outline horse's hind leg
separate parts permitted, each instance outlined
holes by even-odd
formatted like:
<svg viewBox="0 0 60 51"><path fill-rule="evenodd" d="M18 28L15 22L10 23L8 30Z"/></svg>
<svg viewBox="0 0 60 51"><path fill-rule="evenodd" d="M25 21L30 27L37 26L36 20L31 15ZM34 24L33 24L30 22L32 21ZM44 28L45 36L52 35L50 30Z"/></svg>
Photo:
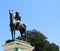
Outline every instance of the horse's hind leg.
<svg viewBox="0 0 60 51"><path fill-rule="evenodd" d="M25 31L25 39L27 42L27 35Z"/></svg>
<svg viewBox="0 0 60 51"><path fill-rule="evenodd" d="M23 37L23 33L20 31L19 30L21 37Z"/></svg>

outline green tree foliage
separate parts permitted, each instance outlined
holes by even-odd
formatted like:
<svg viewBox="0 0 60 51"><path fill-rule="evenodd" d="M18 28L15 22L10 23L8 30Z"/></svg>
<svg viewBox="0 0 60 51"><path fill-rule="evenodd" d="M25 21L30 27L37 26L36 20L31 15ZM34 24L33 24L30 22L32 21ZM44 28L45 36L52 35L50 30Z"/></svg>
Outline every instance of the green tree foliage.
<svg viewBox="0 0 60 51"><path fill-rule="evenodd" d="M16 39L20 39L21 41L21 39L25 40L27 37L27 41L33 46L34 46L36 51L59 51L59 48L56 44L52 43L50 44L48 40L47 41L47 37L43 35L44 34L36 30L30 30L26 32L27 36L28 37L23 36L25 37L19 37Z"/></svg>
<svg viewBox="0 0 60 51"><path fill-rule="evenodd" d="M53 43L49 44L45 47L45 49L47 51L59 51L59 47Z"/></svg>

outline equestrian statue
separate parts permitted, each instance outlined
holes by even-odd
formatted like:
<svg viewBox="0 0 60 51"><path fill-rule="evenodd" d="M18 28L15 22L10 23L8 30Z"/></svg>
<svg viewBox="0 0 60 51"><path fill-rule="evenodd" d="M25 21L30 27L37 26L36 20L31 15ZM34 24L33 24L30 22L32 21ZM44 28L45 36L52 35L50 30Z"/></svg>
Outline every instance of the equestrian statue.
<svg viewBox="0 0 60 51"><path fill-rule="evenodd" d="M15 32L17 29L20 33L22 38L25 34L26 37L26 25L22 22L21 21L21 16L19 16L19 12L16 12L15 18L13 15L13 10L9 10L10 20L10 29L12 36L12 40L15 40Z"/></svg>

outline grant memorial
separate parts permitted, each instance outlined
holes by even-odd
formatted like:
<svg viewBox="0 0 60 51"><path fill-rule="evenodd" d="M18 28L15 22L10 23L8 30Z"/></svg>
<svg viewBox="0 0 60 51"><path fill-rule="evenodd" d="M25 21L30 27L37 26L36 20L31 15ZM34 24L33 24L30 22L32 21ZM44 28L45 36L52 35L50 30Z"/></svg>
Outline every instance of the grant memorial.
<svg viewBox="0 0 60 51"><path fill-rule="evenodd" d="M34 47L30 45L31 44L27 42L27 38L26 37L24 42L24 40L19 40L15 38L15 32L17 29L20 33L21 37L26 36L24 37L28 36L26 34L26 25L25 24L21 22L21 15L20 17L19 12L16 12L16 14L14 18L13 11L14 10L9 10L10 20L10 29L12 37L12 39L10 40L6 40L6 43L3 45L2 46L4 49L4 51L31 51L35 48Z"/></svg>
<svg viewBox="0 0 60 51"><path fill-rule="evenodd" d="M4 51L31 51L35 48L33 47L28 43L22 40L17 40L10 42L3 45Z"/></svg>

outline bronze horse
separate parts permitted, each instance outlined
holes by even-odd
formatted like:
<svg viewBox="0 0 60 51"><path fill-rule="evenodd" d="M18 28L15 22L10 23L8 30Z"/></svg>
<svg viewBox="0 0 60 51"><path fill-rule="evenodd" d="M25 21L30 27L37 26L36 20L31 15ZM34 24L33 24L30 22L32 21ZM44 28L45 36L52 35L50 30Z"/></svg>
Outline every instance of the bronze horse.
<svg viewBox="0 0 60 51"><path fill-rule="evenodd" d="M12 14L10 10L9 9L10 21L10 29L12 36L12 40L15 40L15 30L18 30L20 33L22 38L24 35L24 33L26 37L26 26L23 22L21 25L21 22L17 23L14 24L14 21L18 21L14 18L13 13Z"/></svg>

